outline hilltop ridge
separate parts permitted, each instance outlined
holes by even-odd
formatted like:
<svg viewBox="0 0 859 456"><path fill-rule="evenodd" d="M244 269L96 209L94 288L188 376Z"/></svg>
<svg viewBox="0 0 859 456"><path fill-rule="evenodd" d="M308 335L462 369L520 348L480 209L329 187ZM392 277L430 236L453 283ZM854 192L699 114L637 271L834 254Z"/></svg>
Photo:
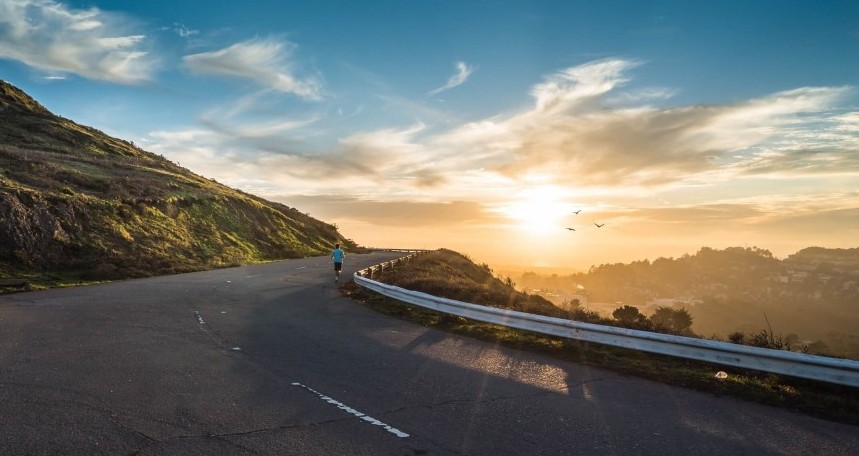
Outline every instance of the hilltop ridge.
<svg viewBox="0 0 859 456"><path fill-rule="evenodd" d="M50 116L50 112L34 99L19 89L0 79L0 111L8 110L19 111L26 111Z"/></svg>
<svg viewBox="0 0 859 456"><path fill-rule="evenodd" d="M196 174L156 154L142 150L134 144L51 113L30 96L7 82L0 81L0 258L0 277L15 275L46 282L81 279L117 279L196 270L253 262L325 254L336 241L354 251L360 247L339 233L336 227L285 205L242 192Z"/></svg>

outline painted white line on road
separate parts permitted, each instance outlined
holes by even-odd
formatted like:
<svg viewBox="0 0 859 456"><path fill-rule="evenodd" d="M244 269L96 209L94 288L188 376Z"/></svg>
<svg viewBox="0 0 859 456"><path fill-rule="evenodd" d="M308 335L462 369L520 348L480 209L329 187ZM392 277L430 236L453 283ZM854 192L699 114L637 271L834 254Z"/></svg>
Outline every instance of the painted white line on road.
<svg viewBox="0 0 859 456"><path fill-rule="evenodd" d="M194 311L196 318L201 325L205 324L205 323L200 314L199 311Z"/></svg>
<svg viewBox="0 0 859 456"><path fill-rule="evenodd" d="M358 411L334 399L298 382L294 382L292 385L303 388L318 396L324 401L329 403L346 412L362 419L362 420L374 425L382 427L387 431L395 435L400 438L404 438L409 437L409 434L403 432L372 417Z"/></svg>

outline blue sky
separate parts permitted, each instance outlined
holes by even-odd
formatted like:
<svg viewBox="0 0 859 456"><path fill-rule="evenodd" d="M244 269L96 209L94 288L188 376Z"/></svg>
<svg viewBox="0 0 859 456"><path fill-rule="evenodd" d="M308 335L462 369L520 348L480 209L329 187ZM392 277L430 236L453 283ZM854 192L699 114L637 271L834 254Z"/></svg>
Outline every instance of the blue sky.
<svg viewBox="0 0 859 456"><path fill-rule="evenodd" d="M297 207L338 225L362 244L457 248L491 263L584 268L597 263L680 255L703 246L758 245L782 256L808 245L849 247L859 238L858 153L859 3L851 1L601 1L222 1L93 1L0 0L0 77L28 92L53 112L129 140L210 178ZM589 226L596 220L608 225L575 238L554 231L570 225Z"/></svg>

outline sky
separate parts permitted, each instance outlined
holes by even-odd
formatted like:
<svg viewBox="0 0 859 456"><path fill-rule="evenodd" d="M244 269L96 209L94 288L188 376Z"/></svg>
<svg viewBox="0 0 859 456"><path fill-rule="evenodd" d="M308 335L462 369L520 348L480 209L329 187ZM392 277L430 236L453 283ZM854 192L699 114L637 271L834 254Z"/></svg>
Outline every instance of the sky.
<svg viewBox="0 0 859 456"><path fill-rule="evenodd" d="M450 248L496 268L585 270L594 265L695 254L701 247L760 246L781 259L809 245L836 248L859 247L859 1L678 1L472 0L284 1L106 1L0 0L0 77L22 89L54 113L129 141L216 181L289 205L338 226L344 235L365 246L395 248Z"/></svg>

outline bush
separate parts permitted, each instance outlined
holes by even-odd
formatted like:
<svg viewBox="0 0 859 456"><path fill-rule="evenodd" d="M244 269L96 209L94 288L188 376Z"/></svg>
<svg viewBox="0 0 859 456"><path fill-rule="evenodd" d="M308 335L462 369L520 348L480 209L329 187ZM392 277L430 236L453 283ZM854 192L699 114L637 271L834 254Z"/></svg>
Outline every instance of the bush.
<svg viewBox="0 0 859 456"><path fill-rule="evenodd" d="M657 330L678 334L689 334L693 319L690 313L685 308L677 309L665 306L661 306L656 309L654 313L649 319L652 324Z"/></svg>
<svg viewBox="0 0 859 456"><path fill-rule="evenodd" d="M764 329L758 333L750 337L748 341L748 345L765 348L784 350L791 350L791 338L781 335L782 334L776 335L774 332Z"/></svg>
<svg viewBox="0 0 859 456"><path fill-rule="evenodd" d="M612 317L621 323L630 325L646 321L647 317L640 312L639 309L633 306L625 305L613 311Z"/></svg>

